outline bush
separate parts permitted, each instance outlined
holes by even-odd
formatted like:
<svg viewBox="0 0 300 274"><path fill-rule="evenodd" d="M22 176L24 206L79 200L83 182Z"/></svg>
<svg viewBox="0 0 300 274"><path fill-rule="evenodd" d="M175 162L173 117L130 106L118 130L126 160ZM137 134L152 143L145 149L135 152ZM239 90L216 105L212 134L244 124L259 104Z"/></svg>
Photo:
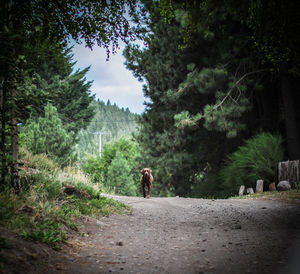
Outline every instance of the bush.
<svg viewBox="0 0 300 274"><path fill-rule="evenodd" d="M282 145L283 140L280 136L267 133L261 133L247 141L244 146L239 147L237 151L235 152L226 160L225 165L221 170L219 179L221 180L224 193L227 196L237 193L240 185L245 185L245 187L250 187L255 188L257 179L263 179L267 184L275 181L277 176L277 168L278 162L282 161L284 153Z"/></svg>
<svg viewBox="0 0 300 274"><path fill-rule="evenodd" d="M115 186L118 194L122 194L126 195L125 193L119 191L121 182L117 182L114 177L114 173L118 172L115 168L123 169L122 166L117 164L121 157L126 166L126 176L122 175L125 180L129 180L137 182L139 181L139 175L138 171L140 170L137 166L137 158L139 154L138 145L136 141L129 137L120 137L122 138L113 141L104 145L102 158L90 156L85 162L83 166L83 171L88 174L94 183L98 183L102 184L104 191L113 191ZM136 195L136 186L133 186L133 183L125 182L124 186L126 185L127 191L127 195L132 195ZM112 164L118 167L111 167Z"/></svg>
<svg viewBox="0 0 300 274"><path fill-rule="evenodd" d="M116 155L108 169L107 180L107 184L112 191L113 189L115 193L123 195L127 195L136 196L137 192L137 187L133 179L133 175L131 174L131 170L130 166L128 162L120 152L117 152Z"/></svg>
<svg viewBox="0 0 300 274"><path fill-rule="evenodd" d="M93 182L96 183L101 183L103 182L104 174L104 162L98 157L90 156L85 162L83 166L83 171L90 176Z"/></svg>

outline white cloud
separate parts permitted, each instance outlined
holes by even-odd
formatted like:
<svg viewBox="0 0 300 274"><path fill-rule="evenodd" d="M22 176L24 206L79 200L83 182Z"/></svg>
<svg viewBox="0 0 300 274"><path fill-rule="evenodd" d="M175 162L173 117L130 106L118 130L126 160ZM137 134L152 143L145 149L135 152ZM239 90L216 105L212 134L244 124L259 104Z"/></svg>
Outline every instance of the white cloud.
<svg viewBox="0 0 300 274"><path fill-rule="evenodd" d="M77 63L74 69L82 69L91 65L91 69L87 75L87 79L94 81L91 88L92 93L96 94L96 98L106 102L109 99L111 103L115 103L121 107L128 108L135 113L142 113L144 109L143 101L147 100L143 97L142 84L133 76L131 71L127 70L124 64L125 60L122 54L124 47L118 50L117 54L113 55L111 53L109 61L106 61L106 50L99 47L94 47L92 51L82 45L75 45L73 51L74 56L73 58Z"/></svg>

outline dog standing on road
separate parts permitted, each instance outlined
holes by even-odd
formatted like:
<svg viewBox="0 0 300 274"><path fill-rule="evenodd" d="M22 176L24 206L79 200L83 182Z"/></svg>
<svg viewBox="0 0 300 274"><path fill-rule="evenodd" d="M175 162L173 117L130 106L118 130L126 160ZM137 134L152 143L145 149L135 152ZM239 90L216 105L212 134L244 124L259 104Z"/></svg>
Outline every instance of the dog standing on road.
<svg viewBox="0 0 300 274"><path fill-rule="evenodd" d="M146 198L150 198L150 194L153 180L152 171L151 169L147 168L143 168L141 171L142 174L141 179L141 184L143 193L143 197ZM147 193L147 197L146 194L146 186L148 190Z"/></svg>

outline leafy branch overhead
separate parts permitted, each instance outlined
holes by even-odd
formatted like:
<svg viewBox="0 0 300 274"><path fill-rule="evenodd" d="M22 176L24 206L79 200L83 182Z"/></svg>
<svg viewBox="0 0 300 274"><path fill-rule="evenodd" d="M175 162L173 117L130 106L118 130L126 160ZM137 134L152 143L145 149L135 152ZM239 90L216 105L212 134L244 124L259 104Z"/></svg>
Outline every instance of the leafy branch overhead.
<svg viewBox="0 0 300 274"><path fill-rule="evenodd" d="M247 79L252 75L258 73L262 73L268 69L263 69L256 71L246 73L236 80L237 75L229 75L228 71L224 68L217 68L213 69L205 68L200 71L198 69L194 69L195 64L191 64L187 67L193 69L190 73L187 74L187 78L184 82L180 84L177 93L180 96L185 93L189 93L189 89L195 89L201 94L215 94L215 103L205 105L202 112L194 115L191 115L188 111L184 111L174 116L176 126L182 128L186 126L196 126L199 121L204 120L204 125L207 129L212 130L225 131L228 137L236 137L238 131L245 129L246 125L238 121L246 111L251 110L251 105L249 101L249 86L253 83L253 79ZM260 88L257 84L255 88Z"/></svg>

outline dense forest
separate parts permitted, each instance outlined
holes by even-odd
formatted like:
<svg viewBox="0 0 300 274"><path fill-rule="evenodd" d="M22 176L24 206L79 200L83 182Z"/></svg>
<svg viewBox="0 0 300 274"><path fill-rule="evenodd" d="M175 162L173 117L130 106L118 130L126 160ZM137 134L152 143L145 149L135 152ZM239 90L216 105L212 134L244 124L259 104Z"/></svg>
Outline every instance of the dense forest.
<svg viewBox="0 0 300 274"><path fill-rule="evenodd" d="M1 155L1 190L13 188L16 193L20 193L25 179L19 173L19 166L22 161L19 156L19 146L34 155L45 155L62 168L72 166L83 170L94 184L99 184L102 190L127 195L139 195L139 170L144 167L149 167L153 170L154 182L153 194L159 196L228 197L237 193L239 185L253 186L258 178L268 183L276 181L278 161L300 159L299 57L300 39L299 11L291 1L218 1L212 0L200 1L113 1L109 3L98 1L75 2L45 1L35 0L17 4L7 0L1 7L1 24L0 41L2 50L0 59ZM76 43L84 43L89 47L96 45L106 48L107 58L118 49L120 39L127 44L124 54L127 68L144 84L143 93L149 100L143 115L135 115L110 103L95 99L91 91L91 83L85 79L90 67L75 71L72 50L68 45L71 37ZM102 132L103 150L100 158L98 154L98 132ZM135 39L141 39L145 46L141 48ZM131 18L136 24L130 24L126 18Z"/></svg>
<svg viewBox="0 0 300 274"><path fill-rule="evenodd" d="M97 132L101 132L103 134L101 138L101 144L104 145L110 141L118 139L123 136L127 136L132 134L136 129L136 120L138 115L131 113L128 108L124 110L124 108L120 108L115 104L112 105L108 99L106 104L103 102L98 100L92 102L91 105L95 110L95 114L87 128L83 129L79 132L78 137L79 141L76 147L80 162L84 161L85 155L98 155L98 145L99 140L98 137Z"/></svg>

